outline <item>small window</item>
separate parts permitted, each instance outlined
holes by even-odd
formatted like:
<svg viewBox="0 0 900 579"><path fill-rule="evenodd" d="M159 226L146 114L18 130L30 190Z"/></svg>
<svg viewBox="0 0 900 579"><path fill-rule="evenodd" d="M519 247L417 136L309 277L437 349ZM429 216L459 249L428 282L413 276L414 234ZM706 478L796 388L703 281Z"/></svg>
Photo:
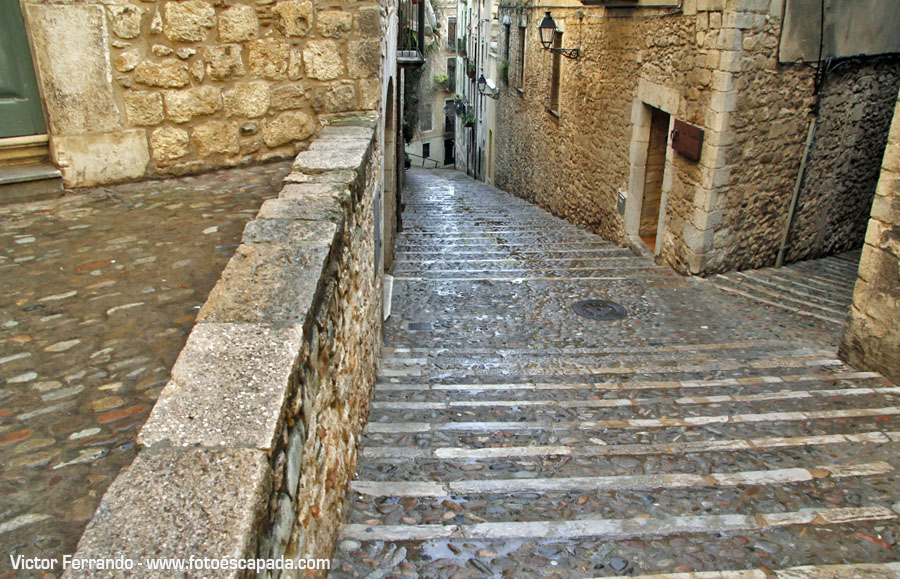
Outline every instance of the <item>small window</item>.
<svg viewBox="0 0 900 579"><path fill-rule="evenodd" d="M550 102L549 109L558 115L560 107L561 53L557 50L552 51L552 66L550 88ZM556 49L562 48L562 33L557 32L554 36L552 47Z"/></svg>
<svg viewBox="0 0 900 579"><path fill-rule="evenodd" d="M504 24L505 38L505 48L503 56L507 61L511 60L510 48L511 36L511 24Z"/></svg>
<svg viewBox="0 0 900 579"><path fill-rule="evenodd" d="M448 17L447 30L447 45L449 50L453 51L456 47L456 35L457 21L456 17Z"/></svg>
<svg viewBox="0 0 900 579"><path fill-rule="evenodd" d="M431 143L423 143L422 152L422 156L425 158L430 158L431 147Z"/></svg>
<svg viewBox="0 0 900 579"><path fill-rule="evenodd" d="M425 133L433 130L433 102L424 102L420 110L419 128L421 132Z"/></svg>
<svg viewBox="0 0 900 579"><path fill-rule="evenodd" d="M455 92L456 88L456 57L451 57L447 59L447 75L448 79L447 84L449 92Z"/></svg>
<svg viewBox="0 0 900 579"><path fill-rule="evenodd" d="M526 39L526 28L520 26L518 39L519 41L517 60L517 64L516 85L519 90L524 90L525 53Z"/></svg>

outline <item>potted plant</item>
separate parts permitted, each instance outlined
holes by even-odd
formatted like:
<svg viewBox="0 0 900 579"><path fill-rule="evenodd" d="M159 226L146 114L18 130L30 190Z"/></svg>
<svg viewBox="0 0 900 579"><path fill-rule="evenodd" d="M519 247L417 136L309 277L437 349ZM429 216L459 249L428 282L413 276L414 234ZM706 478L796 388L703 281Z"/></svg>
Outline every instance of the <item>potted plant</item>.
<svg viewBox="0 0 900 579"><path fill-rule="evenodd" d="M474 62L470 60L467 60L466 65L467 72L467 76L471 79L474 79L475 75L476 68Z"/></svg>
<svg viewBox="0 0 900 579"><path fill-rule="evenodd" d="M470 112L465 114L462 118L464 126L469 127L474 127L476 120L476 118L474 114Z"/></svg>
<svg viewBox="0 0 900 579"><path fill-rule="evenodd" d="M445 74L437 74L434 78L435 87L439 89L449 90L448 83L449 77Z"/></svg>

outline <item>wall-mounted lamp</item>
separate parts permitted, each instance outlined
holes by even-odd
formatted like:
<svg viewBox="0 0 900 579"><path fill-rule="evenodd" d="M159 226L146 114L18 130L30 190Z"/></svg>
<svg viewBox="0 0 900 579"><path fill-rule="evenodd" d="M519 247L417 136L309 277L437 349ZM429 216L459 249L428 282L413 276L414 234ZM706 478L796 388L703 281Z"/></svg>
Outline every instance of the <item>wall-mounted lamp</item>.
<svg viewBox="0 0 900 579"><path fill-rule="evenodd" d="M541 43L544 49L553 52L558 52L567 58L572 59L578 59L581 51L577 48L565 48L552 46L558 30L549 10L547 10L544 17L538 26L539 30Z"/></svg>
<svg viewBox="0 0 900 579"><path fill-rule="evenodd" d="M477 88L479 93L492 99L499 99L500 94L498 89L492 81L486 79L482 73L477 80Z"/></svg>

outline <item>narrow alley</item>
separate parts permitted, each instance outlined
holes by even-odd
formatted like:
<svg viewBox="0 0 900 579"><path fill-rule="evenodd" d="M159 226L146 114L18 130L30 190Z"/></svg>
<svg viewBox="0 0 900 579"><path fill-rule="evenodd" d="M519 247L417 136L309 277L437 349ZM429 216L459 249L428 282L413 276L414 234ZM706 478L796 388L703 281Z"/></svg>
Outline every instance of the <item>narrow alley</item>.
<svg viewBox="0 0 900 579"><path fill-rule="evenodd" d="M896 548L900 494L896 473L900 426L899 389L875 372L857 372L835 356L856 273L853 254L786 268L702 279L687 278L569 224L517 198L453 171L412 170L407 176L403 230L398 239L391 318L386 322L379 378L330 576L336 577L595 577L739 571L702 577L804 577L895 576L900 570Z"/></svg>

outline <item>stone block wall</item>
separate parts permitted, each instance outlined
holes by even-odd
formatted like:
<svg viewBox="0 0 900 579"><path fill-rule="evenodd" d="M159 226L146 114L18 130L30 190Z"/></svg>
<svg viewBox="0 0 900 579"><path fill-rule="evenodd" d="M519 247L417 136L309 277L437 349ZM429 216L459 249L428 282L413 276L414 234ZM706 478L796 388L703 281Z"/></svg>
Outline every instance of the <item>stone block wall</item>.
<svg viewBox="0 0 900 579"><path fill-rule="evenodd" d="M616 211L617 193L628 189L633 105L642 84L652 101L666 101L669 86L696 86L696 90L679 92L667 112L700 124L711 94L702 88L709 85L713 74L707 65L708 51L695 45L694 17L675 12L646 9L613 14L602 8L577 10L555 7L553 17L563 31L563 46L580 48L579 60L562 59L559 118L549 112L551 54L541 48L536 30L544 10L526 8L501 8L501 15L511 16L510 84L502 87L498 106L495 173L497 186L533 202L553 213L616 241L624 240L623 219ZM516 86L516 71L522 55L518 54L520 24L526 28L525 86ZM697 166L674 159L686 184L698 178Z"/></svg>
<svg viewBox="0 0 900 579"><path fill-rule="evenodd" d="M83 186L154 176L198 172L214 168L289 157L306 148L333 114L375 110L379 101L381 10L379 2L346 2L342 0L237 0L227 3L204 0L118 0L114 2L25 0L23 7L51 135L51 153L68 186Z"/></svg>
<svg viewBox="0 0 900 579"><path fill-rule="evenodd" d="M160 397L139 437L140 451L133 465L123 471L110 487L80 541L75 557L182 558L330 558L341 519L345 487L356 466L356 442L366 419L380 341L381 277L375 269L374 199L381 156L373 119L360 119L349 124L327 126L306 152L299 154L278 198L267 201L244 231L243 241L212 291ZM253 572L240 570L222 576L251 576Z"/></svg>
<svg viewBox="0 0 900 579"><path fill-rule="evenodd" d="M498 107L496 185L617 242L632 242L640 227L652 112L654 108L704 130L701 159L694 162L668 148L660 207L664 217L663 231L656 248L658 259L685 273L706 275L722 271L773 265L776 259L806 139L814 96L815 70L806 64L779 64L777 52L781 30L782 0L685 0L675 9L585 7L581 10L554 8L553 16L564 32L563 45L581 49L579 60L563 60L561 113L558 118L549 112L550 53L540 48L536 27L542 12L526 7L500 9L512 19L510 70L518 68L518 24L526 25L525 85L504 87ZM809 164L799 212L794 226L792 259L826 255L858 244L868 196L871 200L878 174L877 163L891 109L889 102L900 83L896 58L854 60L841 65L825 84L819 136ZM617 213L617 194L627 195L625 218Z"/></svg>
<svg viewBox="0 0 900 579"><path fill-rule="evenodd" d="M857 367L877 370L896 382L900 382L900 96L898 94L887 146L884 153L881 173L871 211L852 307L839 352L842 359Z"/></svg>
<svg viewBox="0 0 900 579"><path fill-rule="evenodd" d="M900 88L900 57L877 57L860 63L850 61L839 65L827 77L821 92L820 115L790 236L786 262L815 258L861 247L864 241L870 211L881 169L881 163L890 128L897 93Z"/></svg>

